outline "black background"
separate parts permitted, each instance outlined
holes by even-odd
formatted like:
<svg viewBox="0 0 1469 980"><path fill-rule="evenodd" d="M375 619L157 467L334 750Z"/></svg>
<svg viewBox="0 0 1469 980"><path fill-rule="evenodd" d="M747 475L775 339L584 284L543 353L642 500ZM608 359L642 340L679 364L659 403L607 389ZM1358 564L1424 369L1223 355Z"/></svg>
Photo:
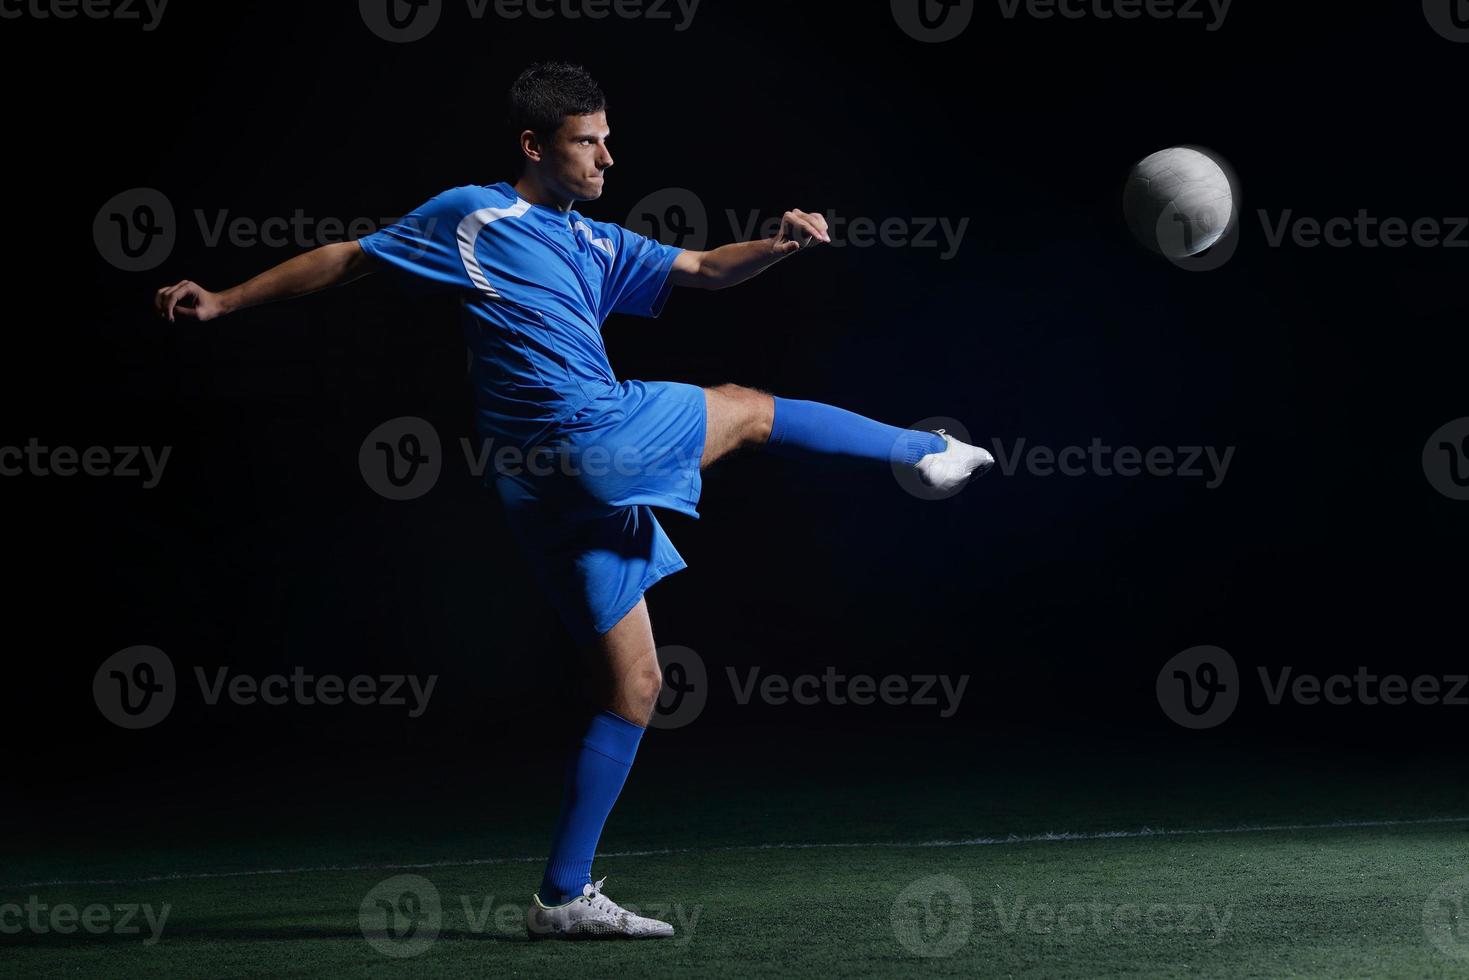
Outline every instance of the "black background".
<svg viewBox="0 0 1469 980"><path fill-rule="evenodd" d="M10 153L7 320L0 444L173 447L159 487L119 478L4 477L9 724L21 803L152 792L158 779L195 793L240 777L277 780L399 752L511 767L521 740L568 729L577 713L570 642L530 580L493 497L453 454L436 488L414 502L385 501L365 483L356 459L365 434L395 416L424 417L451 447L473 431L464 349L453 298L427 297L387 271L347 287L201 324L160 322L149 310L153 290L186 277L222 290L302 250L205 245L193 216L392 218L450 186L508 179L503 92L526 64L547 57L585 63L609 95L614 165L603 198L578 210L623 223L638 200L663 187L691 188L711 214L711 246L734 239L725 215L828 209L844 217L969 219L957 257L935 248L818 248L726 293L676 292L660 320L611 319L604 332L619 377L754 385L906 425L938 414L962 421L979 444L1236 447L1226 480L990 475L943 503L906 495L885 468L816 468L750 453L706 473L700 520L659 515L690 567L648 593L657 642L696 649L714 680L709 709L675 738L734 742L772 725L799 734L931 724L934 751L988 752L990 732L1125 733L1162 747L1237 738L1455 755L1466 707L1268 706L1254 671L1465 673L1462 564L1469 510L1433 489L1419 460L1428 435L1466 410L1463 250L1268 247L1257 213L1447 219L1465 213L1460 95L1469 49L1431 31L1418 5L1286 5L1238 0L1217 32L1198 21L1004 18L988 3L958 40L923 45L900 31L887 5L703 1L686 31L667 20L474 19L453 1L428 39L393 45L373 35L353 4L221 5L174 0L156 31L123 21L3 21ZM1212 148L1234 167L1243 196L1240 251L1218 271L1187 273L1137 247L1122 222L1119 193L1130 165L1155 150L1187 142ZM386 708L204 706L191 682L195 666L262 676L300 666L313 673L440 675L430 710L418 721ZM923 707L736 705L725 667L783 673L970 674L956 717ZM188 681L171 717L147 732L119 731L93 705L91 678L107 655L138 643L161 647ZM1185 732L1160 711L1153 684L1166 659L1198 643L1222 646L1239 662L1246 691L1235 717L1213 732ZM177 211L178 244L156 270L123 273L102 258L91 227L105 201L136 186L162 190Z"/></svg>

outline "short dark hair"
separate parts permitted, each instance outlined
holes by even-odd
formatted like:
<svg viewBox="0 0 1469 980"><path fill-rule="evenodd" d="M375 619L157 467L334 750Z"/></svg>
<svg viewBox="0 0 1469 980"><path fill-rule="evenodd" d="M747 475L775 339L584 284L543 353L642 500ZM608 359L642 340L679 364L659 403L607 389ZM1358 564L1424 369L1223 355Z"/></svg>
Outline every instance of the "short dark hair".
<svg viewBox="0 0 1469 980"><path fill-rule="evenodd" d="M544 140L558 131L565 117L595 113L606 109L605 96L597 83L583 67L562 62L545 62L532 65L524 70L511 87L508 102L508 121L514 137L529 129Z"/></svg>

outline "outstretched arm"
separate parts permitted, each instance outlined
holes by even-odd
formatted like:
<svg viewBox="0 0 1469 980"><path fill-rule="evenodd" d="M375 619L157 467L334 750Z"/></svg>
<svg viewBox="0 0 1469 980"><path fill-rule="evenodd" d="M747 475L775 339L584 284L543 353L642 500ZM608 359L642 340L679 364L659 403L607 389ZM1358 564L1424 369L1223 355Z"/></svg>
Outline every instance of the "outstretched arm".
<svg viewBox="0 0 1469 980"><path fill-rule="evenodd" d="M328 287L353 281L373 271L377 262L365 253L359 244L353 241L325 245L286 261L237 286L219 293L211 292L188 280L157 290L154 302L156 312L173 323L177 315L205 322L237 310L277 300L305 295Z"/></svg>
<svg viewBox="0 0 1469 980"><path fill-rule="evenodd" d="M825 217L820 214L793 210L784 215L779 233L773 238L727 245L710 251L684 251L675 260L669 277L674 285L710 289L721 289L746 281L787 256L817 242L830 243Z"/></svg>

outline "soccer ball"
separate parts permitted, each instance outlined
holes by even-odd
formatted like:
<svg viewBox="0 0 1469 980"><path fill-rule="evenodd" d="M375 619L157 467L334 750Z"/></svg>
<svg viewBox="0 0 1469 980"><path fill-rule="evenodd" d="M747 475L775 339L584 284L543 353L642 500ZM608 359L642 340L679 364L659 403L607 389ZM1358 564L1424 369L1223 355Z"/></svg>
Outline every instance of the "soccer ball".
<svg viewBox="0 0 1469 980"><path fill-rule="evenodd" d="M1178 259L1196 255L1217 243L1229 229L1234 218L1234 195L1231 180L1223 165L1211 155L1196 148L1181 146L1159 151L1148 156L1134 166L1124 189L1123 208L1129 227L1142 244L1172 259Z"/></svg>

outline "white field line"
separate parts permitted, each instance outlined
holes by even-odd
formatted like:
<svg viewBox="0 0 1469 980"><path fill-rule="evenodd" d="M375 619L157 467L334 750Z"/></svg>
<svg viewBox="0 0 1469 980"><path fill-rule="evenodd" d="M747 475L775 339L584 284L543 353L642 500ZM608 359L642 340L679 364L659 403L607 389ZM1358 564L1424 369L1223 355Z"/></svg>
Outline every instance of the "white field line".
<svg viewBox="0 0 1469 980"><path fill-rule="evenodd" d="M905 842L795 843L791 842L598 853L598 859L662 856L695 853L753 852L772 850L895 849L921 849L1145 838L1158 838L1280 832L1319 831L1362 828L1387 828L1462 823L1469 823L1469 816L1406 819L1364 820L1309 824L1265 824L1218 828L1170 830L1149 828L1075 833L1066 832ZM79 885L124 885L191 880L339 872L384 871L407 871L520 863L543 864L545 857L502 857L396 864L331 865L219 872L175 873L135 878L54 880L0 885L6 891L25 888Z"/></svg>

